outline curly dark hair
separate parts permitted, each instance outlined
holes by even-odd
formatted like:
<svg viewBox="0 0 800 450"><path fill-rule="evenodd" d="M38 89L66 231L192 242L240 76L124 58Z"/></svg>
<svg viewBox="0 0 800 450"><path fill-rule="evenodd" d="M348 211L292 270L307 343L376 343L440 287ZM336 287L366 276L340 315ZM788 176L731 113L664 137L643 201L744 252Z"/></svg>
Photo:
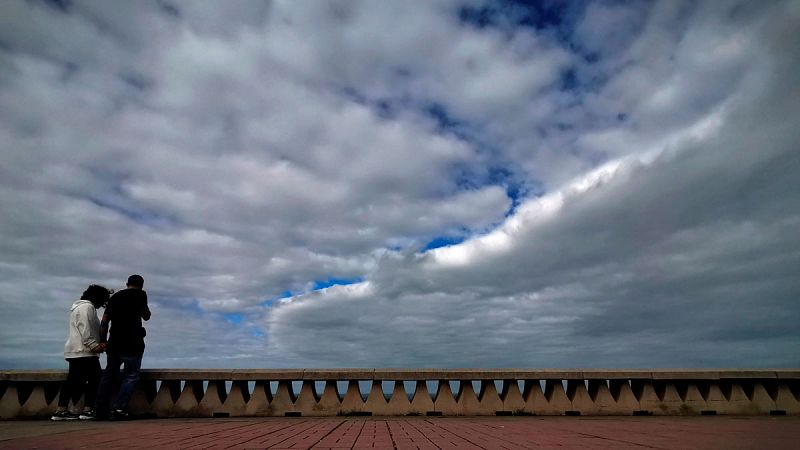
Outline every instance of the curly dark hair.
<svg viewBox="0 0 800 450"><path fill-rule="evenodd" d="M100 285L92 284L82 293L81 299L87 300L91 301L96 308L103 306L107 303L110 297L113 292L113 290L105 288L106 287Z"/></svg>

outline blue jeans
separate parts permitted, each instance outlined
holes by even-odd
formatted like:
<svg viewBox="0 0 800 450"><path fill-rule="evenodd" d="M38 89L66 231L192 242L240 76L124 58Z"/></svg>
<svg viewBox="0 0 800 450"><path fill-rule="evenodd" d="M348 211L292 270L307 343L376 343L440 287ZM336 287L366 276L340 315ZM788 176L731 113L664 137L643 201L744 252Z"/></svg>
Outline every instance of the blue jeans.
<svg viewBox="0 0 800 450"><path fill-rule="evenodd" d="M141 367L142 356L121 355L114 353L107 353L107 365L103 373L98 391L96 402L97 414L101 416L108 414L110 401L112 396L112 392L118 385L119 387L112 409L117 410L127 410L128 404L138 381ZM119 371L122 365L123 370Z"/></svg>

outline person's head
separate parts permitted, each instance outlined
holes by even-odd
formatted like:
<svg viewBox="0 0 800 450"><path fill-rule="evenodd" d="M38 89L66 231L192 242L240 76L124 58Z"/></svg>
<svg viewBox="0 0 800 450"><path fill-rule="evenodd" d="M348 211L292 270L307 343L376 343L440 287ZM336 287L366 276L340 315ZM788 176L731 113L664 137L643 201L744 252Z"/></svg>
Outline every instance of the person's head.
<svg viewBox="0 0 800 450"><path fill-rule="evenodd" d="M88 300L96 307L94 308L99 308L106 305L113 291L104 287L100 285L92 284L84 291L81 297L82 300Z"/></svg>
<svg viewBox="0 0 800 450"><path fill-rule="evenodd" d="M144 280L142 276L134 274L129 277L127 281L127 287L130 288L142 289L143 288Z"/></svg>

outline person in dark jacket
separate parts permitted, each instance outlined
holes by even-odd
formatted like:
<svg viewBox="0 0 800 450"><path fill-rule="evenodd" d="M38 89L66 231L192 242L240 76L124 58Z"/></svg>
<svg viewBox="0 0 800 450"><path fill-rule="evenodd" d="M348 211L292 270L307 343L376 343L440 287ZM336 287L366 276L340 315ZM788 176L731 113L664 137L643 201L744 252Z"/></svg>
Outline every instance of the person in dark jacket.
<svg viewBox="0 0 800 450"><path fill-rule="evenodd" d="M67 379L60 392L58 407L51 420L57 421L81 419L89 420L94 418L94 409L95 399L101 374L101 369L98 355L104 351L105 345L100 342L99 335L100 323L97 316L97 309L105 305L109 298L111 291L102 286L92 284L84 291L80 299L74 302L71 308L68 329L68 337L64 347L64 354L69 366ZM81 395L85 395L83 411L79 414L72 413L68 408L70 400L77 402Z"/></svg>
<svg viewBox="0 0 800 450"><path fill-rule="evenodd" d="M146 293L143 289L144 279L139 275L131 275L127 282L127 288L116 293L109 299L100 326L100 342L106 344L107 364L101 379L96 402L96 415L98 419L124 420L130 416L126 408L138 381L145 346L144 339L146 333L141 320L150 320L151 314L148 306ZM110 404L113 391L119 385L113 405Z"/></svg>

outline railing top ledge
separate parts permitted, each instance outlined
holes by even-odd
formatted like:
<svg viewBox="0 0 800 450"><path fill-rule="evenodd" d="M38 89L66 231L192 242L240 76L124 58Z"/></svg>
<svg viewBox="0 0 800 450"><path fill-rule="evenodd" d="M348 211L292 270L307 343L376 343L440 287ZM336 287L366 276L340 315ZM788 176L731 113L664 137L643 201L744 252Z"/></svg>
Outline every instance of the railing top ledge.
<svg viewBox="0 0 800 450"><path fill-rule="evenodd" d="M777 378L782 379L800 379L800 369L784 369L776 371Z"/></svg>
<svg viewBox="0 0 800 450"><path fill-rule="evenodd" d="M346 368L328 369L144 369L141 377L146 380L221 380L242 381L265 380L279 381L320 380L395 380L400 381L435 380L548 379L607 379L699 380L740 379L800 379L800 369L647 369L633 370L607 369L433 369L429 368L411 369L380 369ZM60 381L66 378L66 370L0 370L0 381Z"/></svg>
<svg viewBox="0 0 800 450"><path fill-rule="evenodd" d="M280 380L299 380L303 378L304 369L146 369L142 371L142 379L169 379L192 380L234 380L232 381L266 379L279 381Z"/></svg>
<svg viewBox="0 0 800 450"><path fill-rule="evenodd" d="M67 372L64 370L7 370L5 371L0 371L0 381L60 381L66 379Z"/></svg>

